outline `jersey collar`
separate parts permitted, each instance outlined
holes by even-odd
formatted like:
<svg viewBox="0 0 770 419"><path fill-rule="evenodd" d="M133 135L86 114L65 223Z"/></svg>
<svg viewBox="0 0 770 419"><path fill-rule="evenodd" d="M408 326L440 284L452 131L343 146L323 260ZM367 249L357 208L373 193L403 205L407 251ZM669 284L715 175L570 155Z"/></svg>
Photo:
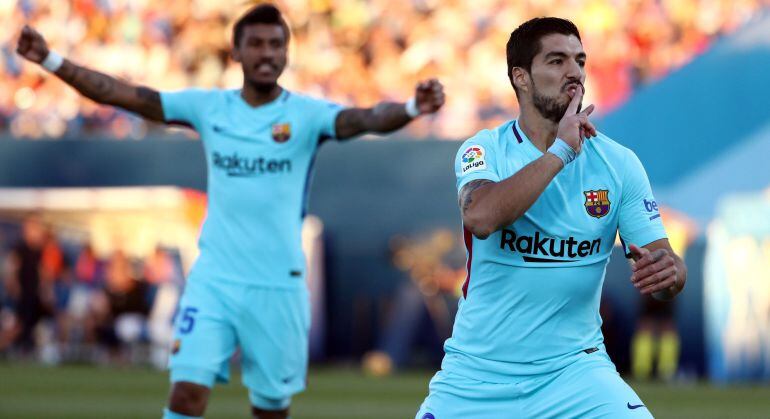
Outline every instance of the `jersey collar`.
<svg viewBox="0 0 770 419"><path fill-rule="evenodd" d="M535 153L536 156L542 156L543 152L536 147L534 145L519 126L518 120L514 120L511 128L515 139L517 143L524 147L529 148L531 152Z"/></svg>

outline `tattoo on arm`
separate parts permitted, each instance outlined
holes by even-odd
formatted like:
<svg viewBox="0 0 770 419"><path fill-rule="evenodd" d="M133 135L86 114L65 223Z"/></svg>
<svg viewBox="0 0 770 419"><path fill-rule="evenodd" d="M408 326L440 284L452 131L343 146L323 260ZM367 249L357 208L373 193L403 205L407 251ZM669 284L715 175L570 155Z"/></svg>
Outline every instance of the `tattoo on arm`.
<svg viewBox="0 0 770 419"><path fill-rule="evenodd" d="M153 104L160 101L160 96L158 92L152 89L143 86L137 87L136 93L137 97L143 102L147 104Z"/></svg>
<svg viewBox="0 0 770 419"><path fill-rule="evenodd" d="M351 108L340 111L335 121L335 125L336 137L341 140L348 139L361 133L364 132L364 123L366 116L365 114L370 111L369 109L355 108Z"/></svg>
<svg viewBox="0 0 770 419"><path fill-rule="evenodd" d="M99 103L108 103L113 97L116 85L116 80L110 76L70 63L66 63L70 65L64 65L58 74L61 79L72 86L85 96Z"/></svg>
<svg viewBox="0 0 770 419"><path fill-rule="evenodd" d="M467 210L472 202L472 193L477 189L485 185L490 183L494 183L493 181L485 179L478 179L470 182L463 187L460 192L459 197L459 204L461 211L460 213L464 215Z"/></svg>
<svg viewBox="0 0 770 419"><path fill-rule="evenodd" d="M371 118L368 124L367 130L383 133L390 132L399 129L409 123L412 119L406 112L405 105L401 103L385 102L381 102L372 109Z"/></svg>
<svg viewBox="0 0 770 419"><path fill-rule="evenodd" d="M85 76L90 83L93 87L94 94L101 97L108 98L111 96L115 89L116 80L106 75L95 72L90 72Z"/></svg>
<svg viewBox="0 0 770 419"><path fill-rule="evenodd" d="M335 122L335 126L337 138L344 139L352 137L366 132L387 133L401 128L410 122L413 119L407 115L403 104L391 102L381 102L373 108L352 108L343 110L339 113Z"/></svg>
<svg viewBox="0 0 770 419"><path fill-rule="evenodd" d="M97 103L116 106L138 114L150 120L163 121L164 117L159 92L143 86L138 87L97 71L86 68L66 60L56 75L84 95Z"/></svg>
<svg viewBox="0 0 770 419"><path fill-rule="evenodd" d="M138 105L139 109L137 112L150 119L163 122L165 120L160 95L158 91L142 86L136 88L136 96L139 101Z"/></svg>

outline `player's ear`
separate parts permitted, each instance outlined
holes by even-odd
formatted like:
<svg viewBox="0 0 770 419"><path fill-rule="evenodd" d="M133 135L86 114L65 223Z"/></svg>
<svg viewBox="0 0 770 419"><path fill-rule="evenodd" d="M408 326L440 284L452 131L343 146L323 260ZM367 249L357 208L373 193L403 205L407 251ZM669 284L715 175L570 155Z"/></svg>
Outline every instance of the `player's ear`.
<svg viewBox="0 0 770 419"><path fill-rule="evenodd" d="M520 67L513 67L511 71L511 79L516 89L523 91L528 92L529 89L530 79L529 75L527 71Z"/></svg>

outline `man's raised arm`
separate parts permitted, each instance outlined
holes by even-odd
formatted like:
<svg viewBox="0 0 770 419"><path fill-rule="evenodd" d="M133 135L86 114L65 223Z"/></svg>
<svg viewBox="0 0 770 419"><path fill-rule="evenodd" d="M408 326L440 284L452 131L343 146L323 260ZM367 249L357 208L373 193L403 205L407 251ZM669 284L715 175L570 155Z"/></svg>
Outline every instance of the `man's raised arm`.
<svg viewBox="0 0 770 419"><path fill-rule="evenodd" d="M434 79L418 83L415 96L408 103L382 102L372 108L351 108L340 111L335 122L336 138L345 139L369 132L378 133L386 133L402 128L418 115L435 112L443 106L445 98L442 84Z"/></svg>
<svg viewBox="0 0 770 419"><path fill-rule="evenodd" d="M587 119L595 107L591 105L581 112L577 113L578 106L582 97L582 90L578 89L563 117L559 124L557 139L544 155L533 161L510 177L499 182L484 180L471 181L460 190L459 201L464 227L479 239L484 239L501 228L512 223L521 216L532 206L555 176L581 152L583 137L596 136L595 126Z"/></svg>
<svg viewBox="0 0 770 419"><path fill-rule="evenodd" d="M164 122L164 114L159 93L155 90L141 86L137 86L110 76L78 65L49 50L46 42L42 35L29 26L25 25L18 40L17 52L27 60L40 64L85 96L97 103L119 107L138 114L147 119L159 122Z"/></svg>

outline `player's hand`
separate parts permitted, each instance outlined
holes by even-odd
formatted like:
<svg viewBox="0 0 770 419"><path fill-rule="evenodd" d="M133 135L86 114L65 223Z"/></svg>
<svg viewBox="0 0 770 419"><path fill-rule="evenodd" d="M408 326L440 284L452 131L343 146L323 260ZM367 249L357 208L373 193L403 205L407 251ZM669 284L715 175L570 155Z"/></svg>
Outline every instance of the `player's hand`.
<svg viewBox="0 0 770 419"><path fill-rule="evenodd" d="M592 123L588 120L588 116L594 111L594 105L590 105L582 111L578 113L577 111L580 105L583 95L583 86L579 85L564 115L559 123L557 137L566 142L575 152L579 154L582 148L583 140L597 135L596 129Z"/></svg>
<svg viewBox="0 0 770 419"><path fill-rule="evenodd" d="M634 257L635 261L632 266L632 272L631 281L638 290L643 294L647 295L662 291L669 289L677 284L677 279L678 269L675 263L674 257L665 249L658 249L652 252L645 248L636 246L632 244L629 247L631 253Z"/></svg>
<svg viewBox="0 0 770 419"><path fill-rule="evenodd" d="M48 55L49 49L45 40L42 35L26 24L22 30L18 42L16 52L28 60L40 64Z"/></svg>
<svg viewBox="0 0 770 419"><path fill-rule="evenodd" d="M443 91L443 85L436 79L431 79L421 82L417 85L415 93L415 101L420 114L434 113L442 107L445 101L445 95Z"/></svg>

